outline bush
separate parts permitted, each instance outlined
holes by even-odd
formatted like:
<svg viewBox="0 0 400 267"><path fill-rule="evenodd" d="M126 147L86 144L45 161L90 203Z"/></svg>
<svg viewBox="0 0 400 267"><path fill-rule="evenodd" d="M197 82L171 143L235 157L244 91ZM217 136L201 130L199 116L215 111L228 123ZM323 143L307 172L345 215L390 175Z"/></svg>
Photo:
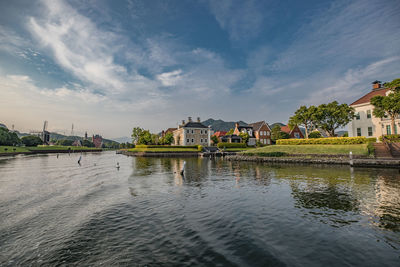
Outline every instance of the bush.
<svg viewBox="0 0 400 267"><path fill-rule="evenodd" d="M365 144L369 142L367 138L365 137L333 137L331 138L326 138L304 139L283 139L277 140L276 144L279 145L299 145L318 144L342 145L347 144Z"/></svg>
<svg viewBox="0 0 400 267"><path fill-rule="evenodd" d="M29 135L31 136L25 136L21 138L22 143L26 145L27 146L37 146L42 144L43 143L41 139L37 136Z"/></svg>
<svg viewBox="0 0 400 267"><path fill-rule="evenodd" d="M400 142L400 134L395 134L391 135L386 135L384 136L386 139L387 140L390 142ZM381 135L379 138L379 139L381 142L383 138L382 137Z"/></svg>
<svg viewBox="0 0 400 267"><path fill-rule="evenodd" d="M135 145L135 148L167 148L165 149L174 148L193 148L198 149L198 145L182 146L178 146L162 145Z"/></svg>
<svg viewBox="0 0 400 267"><path fill-rule="evenodd" d="M245 148L247 147L245 143L233 143L221 142L223 143L218 143L217 146L219 148Z"/></svg>
<svg viewBox="0 0 400 267"><path fill-rule="evenodd" d="M310 133L308 137L311 138L321 138L322 137L321 133L317 131L314 131Z"/></svg>
<svg viewBox="0 0 400 267"><path fill-rule="evenodd" d="M377 140L377 138L373 137L369 137L371 138L367 138L367 142L370 143L375 143Z"/></svg>
<svg viewBox="0 0 400 267"><path fill-rule="evenodd" d="M369 142L367 146L368 152L368 153L370 156L374 156L375 154L375 149L373 143L375 142Z"/></svg>

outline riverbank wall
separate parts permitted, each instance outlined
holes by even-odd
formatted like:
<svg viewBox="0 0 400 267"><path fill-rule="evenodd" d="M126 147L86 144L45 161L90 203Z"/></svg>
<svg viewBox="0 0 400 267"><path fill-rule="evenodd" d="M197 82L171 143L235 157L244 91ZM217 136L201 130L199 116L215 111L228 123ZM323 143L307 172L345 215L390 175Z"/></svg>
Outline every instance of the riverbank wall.
<svg viewBox="0 0 400 267"><path fill-rule="evenodd" d="M100 149L95 149L87 150L81 149L83 150L40 150L30 151L18 152L14 152L0 153L0 156L7 156L22 155L41 154L48 154L67 153L79 153L83 152L85 153L90 152L88 153L95 152L101 152L104 150Z"/></svg>
<svg viewBox="0 0 400 267"><path fill-rule="evenodd" d="M335 156L328 157L265 157L253 156L235 155L225 156L224 160L235 161L260 162L273 163L291 163L314 164L327 164L346 165L350 165L356 167L365 167L388 168L400 168L400 159L386 159L364 158L355 158L351 160L347 157L333 157Z"/></svg>
<svg viewBox="0 0 400 267"><path fill-rule="evenodd" d="M137 152L123 151L119 151L121 152L117 154L122 154L127 156L140 157L199 157L201 153L199 152L187 152L183 151L179 152Z"/></svg>

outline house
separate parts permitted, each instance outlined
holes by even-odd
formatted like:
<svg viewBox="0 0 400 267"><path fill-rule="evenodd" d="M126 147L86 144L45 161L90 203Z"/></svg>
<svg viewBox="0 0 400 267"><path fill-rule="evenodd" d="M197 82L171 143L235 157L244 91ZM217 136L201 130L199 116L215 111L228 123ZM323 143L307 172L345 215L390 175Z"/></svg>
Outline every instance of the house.
<svg viewBox="0 0 400 267"><path fill-rule="evenodd" d="M289 134L290 138L295 138L297 139L304 138L304 136L302 132L298 126L297 125L292 128L294 129L290 129L290 127L286 125L282 126L281 127L281 131L286 133Z"/></svg>
<svg viewBox="0 0 400 267"><path fill-rule="evenodd" d="M216 136L220 142L222 142L221 139L223 137L228 133L225 131L218 131L214 133L213 136Z"/></svg>
<svg viewBox="0 0 400 267"><path fill-rule="evenodd" d="M174 145L182 146L191 145L195 145L210 146L210 139L212 132L211 128L202 124L199 117L197 118L197 122L192 121L192 117L188 117L188 123L183 120L181 125L179 125L177 129L173 131L174 141Z"/></svg>
<svg viewBox="0 0 400 267"><path fill-rule="evenodd" d="M80 140L75 140L72 144L72 146L80 146L78 147L82 146L82 144Z"/></svg>
<svg viewBox="0 0 400 267"><path fill-rule="evenodd" d="M221 142L230 143L240 143L242 142L242 138L240 136L233 134L231 135L226 135L222 137L221 138Z"/></svg>
<svg viewBox="0 0 400 267"><path fill-rule="evenodd" d="M258 121L260 122L251 123L248 125L253 127L253 134L257 141L258 141L262 144L266 145L270 145L271 143L271 130L268 124L264 121Z"/></svg>
<svg viewBox="0 0 400 267"><path fill-rule="evenodd" d="M164 131L164 129L161 133L161 137L165 137L167 135L165 134L172 133L172 135L174 131L178 129L176 128L168 128L168 129Z"/></svg>
<svg viewBox="0 0 400 267"><path fill-rule="evenodd" d="M247 124L243 124L241 125L237 122L235 125L234 134L238 136L241 134L239 133L246 133L249 135L249 139L247 143L247 145L251 146L255 146L256 144L256 139L254 136L253 131L253 127Z"/></svg>
<svg viewBox="0 0 400 267"><path fill-rule="evenodd" d="M101 136L97 134L95 135L93 135L92 138L92 142L95 146L97 148L101 148L103 144L103 140Z"/></svg>
<svg viewBox="0 0 400 267"><path fill-rule="evenodd" d="M380 81L376 81L372 83L372 91L366 94L351 104L349 105L354 108L355 112L355 118L349 123L348 132L350 137L362 136L369 137L374 137L378 138L379 136L393 134L399 134L398 127L400 127L400 118L398 117L395 121L395 129L394 133L392 133L391 125L391 121L389 117L385 118L378 118L372 115L374 107L369 101L375 96L384 96L388 95L391 91L391 89L383 86Z"/></svg>

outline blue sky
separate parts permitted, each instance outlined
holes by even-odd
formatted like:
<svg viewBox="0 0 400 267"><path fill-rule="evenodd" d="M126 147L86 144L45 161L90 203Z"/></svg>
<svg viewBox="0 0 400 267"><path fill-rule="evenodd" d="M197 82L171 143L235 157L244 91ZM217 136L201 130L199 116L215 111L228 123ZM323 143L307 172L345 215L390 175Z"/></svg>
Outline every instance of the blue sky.
<svg viewBox="0 0 400 267"><path fill-rule="evenodd" d="M140 126L157 132L164 128L173 127L188 116L214 119L277 122L287 122L289 116L301 105L319 104L336 100L349 104L369 91L373 80L389 81L400 76L400 0L311 1L194 1L136 1L49 1L0 1L0 121L23 131L40 129L44 120L49 120L49 130L68 133L73 122L77 133L98 133L110 138L129 135L133 126Z"/></svg>

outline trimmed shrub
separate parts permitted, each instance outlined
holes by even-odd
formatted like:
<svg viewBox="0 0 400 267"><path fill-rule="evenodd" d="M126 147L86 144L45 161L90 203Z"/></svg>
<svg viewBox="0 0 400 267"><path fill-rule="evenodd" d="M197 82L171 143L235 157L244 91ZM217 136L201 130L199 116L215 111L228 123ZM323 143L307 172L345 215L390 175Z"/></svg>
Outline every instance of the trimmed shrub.
<svg viewBox="0 0 400 267"><path fill-rule="evenodd" d="M308 136L310 138L321 138L322 137L321 133L317 131L315 131L311 132Z"/></svg>
<svg viewBox="0 0 400 267"><path fill-rule="evenodd" d="M193 148L198 149L198 145L184 146L178 146L162 145L136 145L135 148L167 148L165 149L174 148Z"/></svg>
<svg viewBox="0 0 400 267"><path fill-rule="evenodd" d="M386 135L384 136L386 139L387 140L390 142L400 142L400 134L395 134L391 135ZM381 135L379 138L379 139L381 142L383 138L382 137Z"/></svg>
<svg viewBox="0 0 400 267"><path fill-rule="evenodd" d="M217 146L219 148L245 148L247 147L245 143L231 143L221 142L223 143L218 143Z"/></svg>
<svg viewBox="0 0 400 267"><path fill-rule="evenodd" d="M342 145L345 144L364 144L368 143L368 139L365 137L333 137L331 138L326 138L304 139L281 139L276 141L277 146L278 145L299 145L318 144Z"/></svg>
<svg viewBox="0 0 400 267"><path fill-rule="evenodd" d="M368 155L373 156L375 155L375 149L373 143L375 142L369 142L367 146L368 151ZM375 140L376 142L376 139Z"/></svg>
<svg viewBox="0 0 400 267"><path fill-rule="evenodd" d="M373 137L369 137L371 138L367 138L367 142L370 143L375 143L377 140L377 138Z"/></svg>

